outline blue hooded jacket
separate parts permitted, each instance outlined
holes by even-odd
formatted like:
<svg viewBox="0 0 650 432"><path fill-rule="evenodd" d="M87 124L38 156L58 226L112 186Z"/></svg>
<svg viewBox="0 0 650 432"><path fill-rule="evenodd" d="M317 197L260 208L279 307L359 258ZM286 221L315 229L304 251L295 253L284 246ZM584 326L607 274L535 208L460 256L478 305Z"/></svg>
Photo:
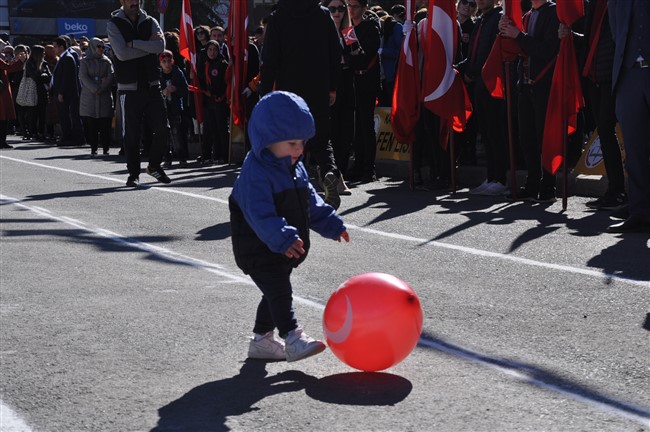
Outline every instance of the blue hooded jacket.
<svg viewBox="0 0 650 432"><path fill-rule="evenodd" d="M342 220L331 207L325 203L312 186L301 158L294 166L290 156L278 158L266 147L276 142L288 140L308 140L315 135L314 120L304 100L293 93L277 91L264 96L253 110L249 124L249 133L251 148L245 159L229 200L234 255L238 266L246 273L284 267L297 267L306 257L310 246L309 233L311 227L325 238L338 239L345 228ZM283 253L299 238L303 240L306 253L298 259L288 258Z"/></svg>

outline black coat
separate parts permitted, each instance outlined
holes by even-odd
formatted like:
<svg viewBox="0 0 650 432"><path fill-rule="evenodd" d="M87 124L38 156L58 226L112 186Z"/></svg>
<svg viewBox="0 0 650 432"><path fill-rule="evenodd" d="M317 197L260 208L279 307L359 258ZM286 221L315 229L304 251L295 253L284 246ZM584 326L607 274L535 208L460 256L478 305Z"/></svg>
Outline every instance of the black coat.
<svg viewBox="0 0 650 432"><path fill-rule="evenodd" d="M274 89L290 91L297 94L305 100L312 111L327 112L329 105L329 92L336 90L340 74L341 48L338 32L328 10L320 6L319 0L280 0L277 9L271 16L266 29L262 54L261 79L260 94L266 94Z"/></svg>
<svg viewBox="0 0 650 432"><path fill-rule="evenodd" d="M354 72L354 76L357 93L375 93L379 91L381 86L381 68L378 53L381 42L381 28L379 23L373 14L366 14L361 22L353 28L363 51L359 54L354 56L349 47L345 47L344 58L344 62L350 65Z"/></svg>
<svg viewBox="0 0 650 432"><path fill-rule="evenodd" d="M556 5L552 2L548 2L539 8L539 14L536 24L534 37L525 32L520 33L516 39L520 46L528 57L529 65L529 79L537 79L542 71L557 58L560 42L558 35L559 22L556 12ZM543 76L538 79L550 84L553 75L554 65L552 65ZM524 69L521 61L518 70L520 79L524 77ZM528 20L524 18L525 23Z"/></svg>

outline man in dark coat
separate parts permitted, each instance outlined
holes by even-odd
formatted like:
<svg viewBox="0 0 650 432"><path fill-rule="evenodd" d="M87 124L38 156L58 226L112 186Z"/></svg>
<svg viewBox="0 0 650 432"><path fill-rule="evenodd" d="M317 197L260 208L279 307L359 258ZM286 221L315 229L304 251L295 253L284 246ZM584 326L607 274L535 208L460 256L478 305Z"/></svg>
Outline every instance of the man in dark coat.
<svg viewBox="0 0 650 432"><path fill-rule="evenodd" d="M80 103L79 56L70 46L69 40L66 36L62 36L55 39L54 44L55 49L59 58L52 74L51 91L53 97L56 102L58 111L62 134L61 139L57 145L64 146L80 146L85 145L85 141L82 124L79 112Z"/></svg>
<svg viewBox="0 0 650 432"><path fill-rule="evenodd" d="M616 113L621 125L626 155L625 163L628 175L628 187L629 217L623 222L609 227L609 232L620 233L643 231L650 231L650 128L650 111L648 104L650 97L650 25L650 3L646 0L609 0L609 19L615 46L612 82L616 100Z"/></svg>
<svg viewBox="0 0 650 432"><path fill-rule="evenodd" d="M342 48L337 30L328 10L320 6L319 0L280 0L266 27L262 60L260 94L266 94L273 90L285 90L298 94L306 101L315 120L316 128L316 136L307 143L306 151L317 161L320 168L325 192L325 201L336 209L341 204L338 192L339 171L336 165L331 144L329 140L329 107L335 100L340 71L341 53Z"/></svg>

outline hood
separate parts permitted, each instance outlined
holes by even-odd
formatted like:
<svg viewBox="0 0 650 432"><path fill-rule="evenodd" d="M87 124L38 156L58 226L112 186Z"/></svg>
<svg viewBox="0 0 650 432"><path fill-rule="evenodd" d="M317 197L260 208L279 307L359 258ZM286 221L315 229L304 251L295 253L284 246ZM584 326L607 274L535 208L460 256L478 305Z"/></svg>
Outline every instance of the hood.
<svg viewBox="0 0 650 432"><path fill-rule="evenodd" d="M103 44L103 41L101 39L94 37L89 42L89 48L86 52L86 57L84 58L91 59L103 58L105 54L98 55L96 51L96 49L99 44Z"/></svg>
<svg viewBox="0 0 650 432"><path fill-rule="evenodd" d="M320 2L319 0L280 0L278 4L278 10L282 10L287 16L298 19L321 11Z"/></svg>
<svg viewBox="0 0 650 432"><path fill-rule="evenodd" d="M299 96L293 93L282 91L276 91L266 95L256 104L250 119L248 129L252 150L259 159L263 159L263 152L269 145L279 141L292 140L307 140L315 136L315 125L313 117L305 101Z"/></svg>
<svg viewBox="0 0 650 432"><path fill-rule="evenodd" d="M111 17L114 17L123 19L130 22L129 18L127 16L124 11L123 7L117 10L116 10L111 13ZM139 10L138 20L138 24L145 20L148 16L146 12L142 9Z"/></svg>

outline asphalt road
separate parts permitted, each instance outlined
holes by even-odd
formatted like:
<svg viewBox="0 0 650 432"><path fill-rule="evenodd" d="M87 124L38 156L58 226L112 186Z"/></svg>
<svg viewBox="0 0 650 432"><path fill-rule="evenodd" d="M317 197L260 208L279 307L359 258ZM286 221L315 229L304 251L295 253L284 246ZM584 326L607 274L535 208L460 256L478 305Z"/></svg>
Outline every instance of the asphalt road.
<svg viewBox="0 0 650 432"><path fill-rule="evenodd" d="M19 144L16 149L0 152L1 235L0 348L1 430L66 431L379 430L426 431L650 431L650 243L647 234L603 235L609 216L585 210L585 198L571 197L566 213L559 204L508 203L501 198L468 196L467 189L453 195L409 191L402 179L382 178L379 182L355 187L340 209L352 235L350 244L341 244L313 235L310 256L293 274L297 315L308 334L322 338L322 313L330 294L348 277L371 271L390 273L406 281L418 293L424 312L424 330L417 348L401 363L380 373L359 373L338 360L330 351L298 363L246 361L246 347L260 293L237 268L232 257L227 199L238 168L230 166L171 168L171 185L161 185L142 173L140 190L125 189L126 168L118 156L91 158L87 148L58 148L35 144Z"/></svg>

